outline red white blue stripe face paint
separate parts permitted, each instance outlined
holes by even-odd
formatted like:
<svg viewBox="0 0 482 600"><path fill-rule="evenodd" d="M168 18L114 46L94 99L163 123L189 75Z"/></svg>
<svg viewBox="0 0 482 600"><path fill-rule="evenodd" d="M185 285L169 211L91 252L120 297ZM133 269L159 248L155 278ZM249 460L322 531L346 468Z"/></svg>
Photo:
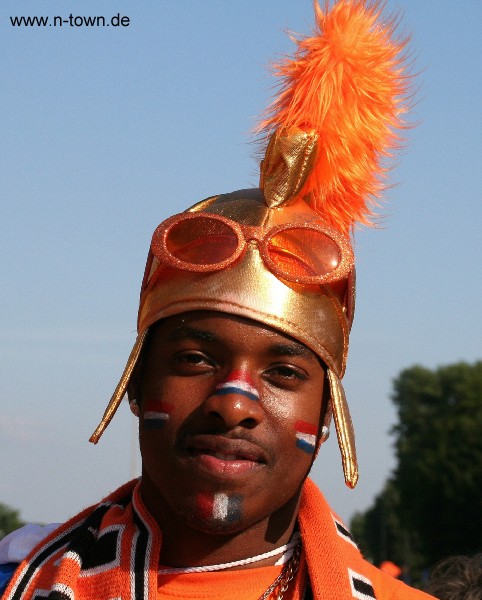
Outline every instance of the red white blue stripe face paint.
<svg viewBox="0 0 482 600"><path fill-rule="evenodd" d="M200 493L197 497L197 517L204 522L215 522L220 525L224 524L229 525L241 520L242 516L242 497L239 495L228 495L224 493Z"/></svg>
<svg viewBox="0 0 482 600"><path fill-rule="evenodd" d="M318 430L318 426L300 420L295 423L294 428L296 432L296 446L304 452L308 454L313 454L316 449L316 443Z"/></svg>
<svg viewBox="0 0 482 600"><path fill-rule="evenodd" d="M249 374L243 371L237 370L230 373L225 382L219 384L213 394L214 396L218 395L237 394L245 396L254 401L259 401L259 394Z"/></svg>
<svg viewBox="0 0 482 600"><path fill-rule="evenodd" d="M168 420L173 408L171 404L159 401L148 401L146 404L143 416L143 423L144 429L161 429Z"/></svg>

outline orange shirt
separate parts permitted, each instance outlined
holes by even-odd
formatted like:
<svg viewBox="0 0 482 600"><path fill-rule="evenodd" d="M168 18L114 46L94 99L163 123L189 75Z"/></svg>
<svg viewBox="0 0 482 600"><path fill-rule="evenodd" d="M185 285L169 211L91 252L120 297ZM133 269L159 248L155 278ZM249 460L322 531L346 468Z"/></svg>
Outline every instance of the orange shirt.
<svg viewBox="0 0 482 600"><path fill-rule="evenodd" d="M267 589L275 580L282 570L281 565L239 570L169 575L158 575L158 593L157 600L171 600L184 598L190 600L258 600ZM284 600L299 600L299 581L303 576L304 569L301 564L297 575L290 585L284 596Z"/></svg>

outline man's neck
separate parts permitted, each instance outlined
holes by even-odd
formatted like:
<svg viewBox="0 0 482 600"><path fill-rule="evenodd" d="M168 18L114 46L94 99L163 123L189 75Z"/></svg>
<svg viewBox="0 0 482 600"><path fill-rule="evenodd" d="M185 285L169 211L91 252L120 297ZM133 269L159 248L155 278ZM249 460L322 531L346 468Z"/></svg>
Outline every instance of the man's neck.
<svg viewBox="0 0 482 600"><path fill-rule="evenodd" d="M254 524L250 524L243 530L231 532L200 531L185 519L176 514L157 498L154 506L148 496L142 495L146 506L156 520L162 532L162 545L160 562L163 566L178 567L196 567L234 562L269 552L288 543L295 528L299 502L299 493L297 495L272 514ZM240 567L232 568L245 568L272 565L280 558L278 555Z"/></svg>

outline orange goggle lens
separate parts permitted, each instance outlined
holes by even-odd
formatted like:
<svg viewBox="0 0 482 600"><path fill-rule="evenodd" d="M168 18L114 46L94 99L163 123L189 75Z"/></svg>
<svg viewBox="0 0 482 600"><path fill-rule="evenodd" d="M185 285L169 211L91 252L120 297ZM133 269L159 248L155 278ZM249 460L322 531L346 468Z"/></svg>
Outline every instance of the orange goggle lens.
<svg viewBox="0 0 482 600"><path fill-rule="evenodd" d="M165 248L170 255L182 263L197 265L215 266L228 260L234 255L239 244L239 240L234 230L222 221L208 217L199 216L194 222L190 219L181 221L171 226L165 238Z"/></svg>
<svg viewBox="0 0 482 600"><path fill-rule="evenodd" d="M282 273L290 280L302 280L315 277L323 277L334 272L338 267L341 261L341 253L337 244L323 232L307 228L291 228L280 231L269 238L266 249L272 269Z"/></svg>

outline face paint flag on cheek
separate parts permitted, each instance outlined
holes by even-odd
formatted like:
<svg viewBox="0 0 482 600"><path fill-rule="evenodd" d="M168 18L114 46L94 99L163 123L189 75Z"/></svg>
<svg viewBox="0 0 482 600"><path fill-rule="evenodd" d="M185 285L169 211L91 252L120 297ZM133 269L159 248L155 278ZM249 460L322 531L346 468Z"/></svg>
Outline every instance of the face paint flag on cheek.
<svg viewBox="0 0 482 600"><path fill-rule="evenodd" d="M296 432L296 446L308 454L314 454L316 447L316 442L318 430L318 427L309 423L300 420L295 423L294 428Z"/></svg>
<svg viewBox="0 0 482 600"><path fill-rule="evenodd" d="M164 402L156 401L148 401L146 405L143 420L144 429L161 429L168 420L173 409L173 405Z"/></svg>
<svg viewBox="0 0 482 600"><path fill-rule="evenodd" d="M207 521L235 522L240 520L242 515L241 506L242 500L240 495L228 495L224 493L217 493L213 494L207 493L200 493L197 497L197 503L198 515L200 519Z"/></svg>
<svg viewBox="0 0 482 600"><path fill-rule="evenodd" d="M224 383L218 385L213 395L241 394L252 400L257 401L259 400L259 394L253 383L253 381L247 373L240 371L232 371Z"/></svg>

